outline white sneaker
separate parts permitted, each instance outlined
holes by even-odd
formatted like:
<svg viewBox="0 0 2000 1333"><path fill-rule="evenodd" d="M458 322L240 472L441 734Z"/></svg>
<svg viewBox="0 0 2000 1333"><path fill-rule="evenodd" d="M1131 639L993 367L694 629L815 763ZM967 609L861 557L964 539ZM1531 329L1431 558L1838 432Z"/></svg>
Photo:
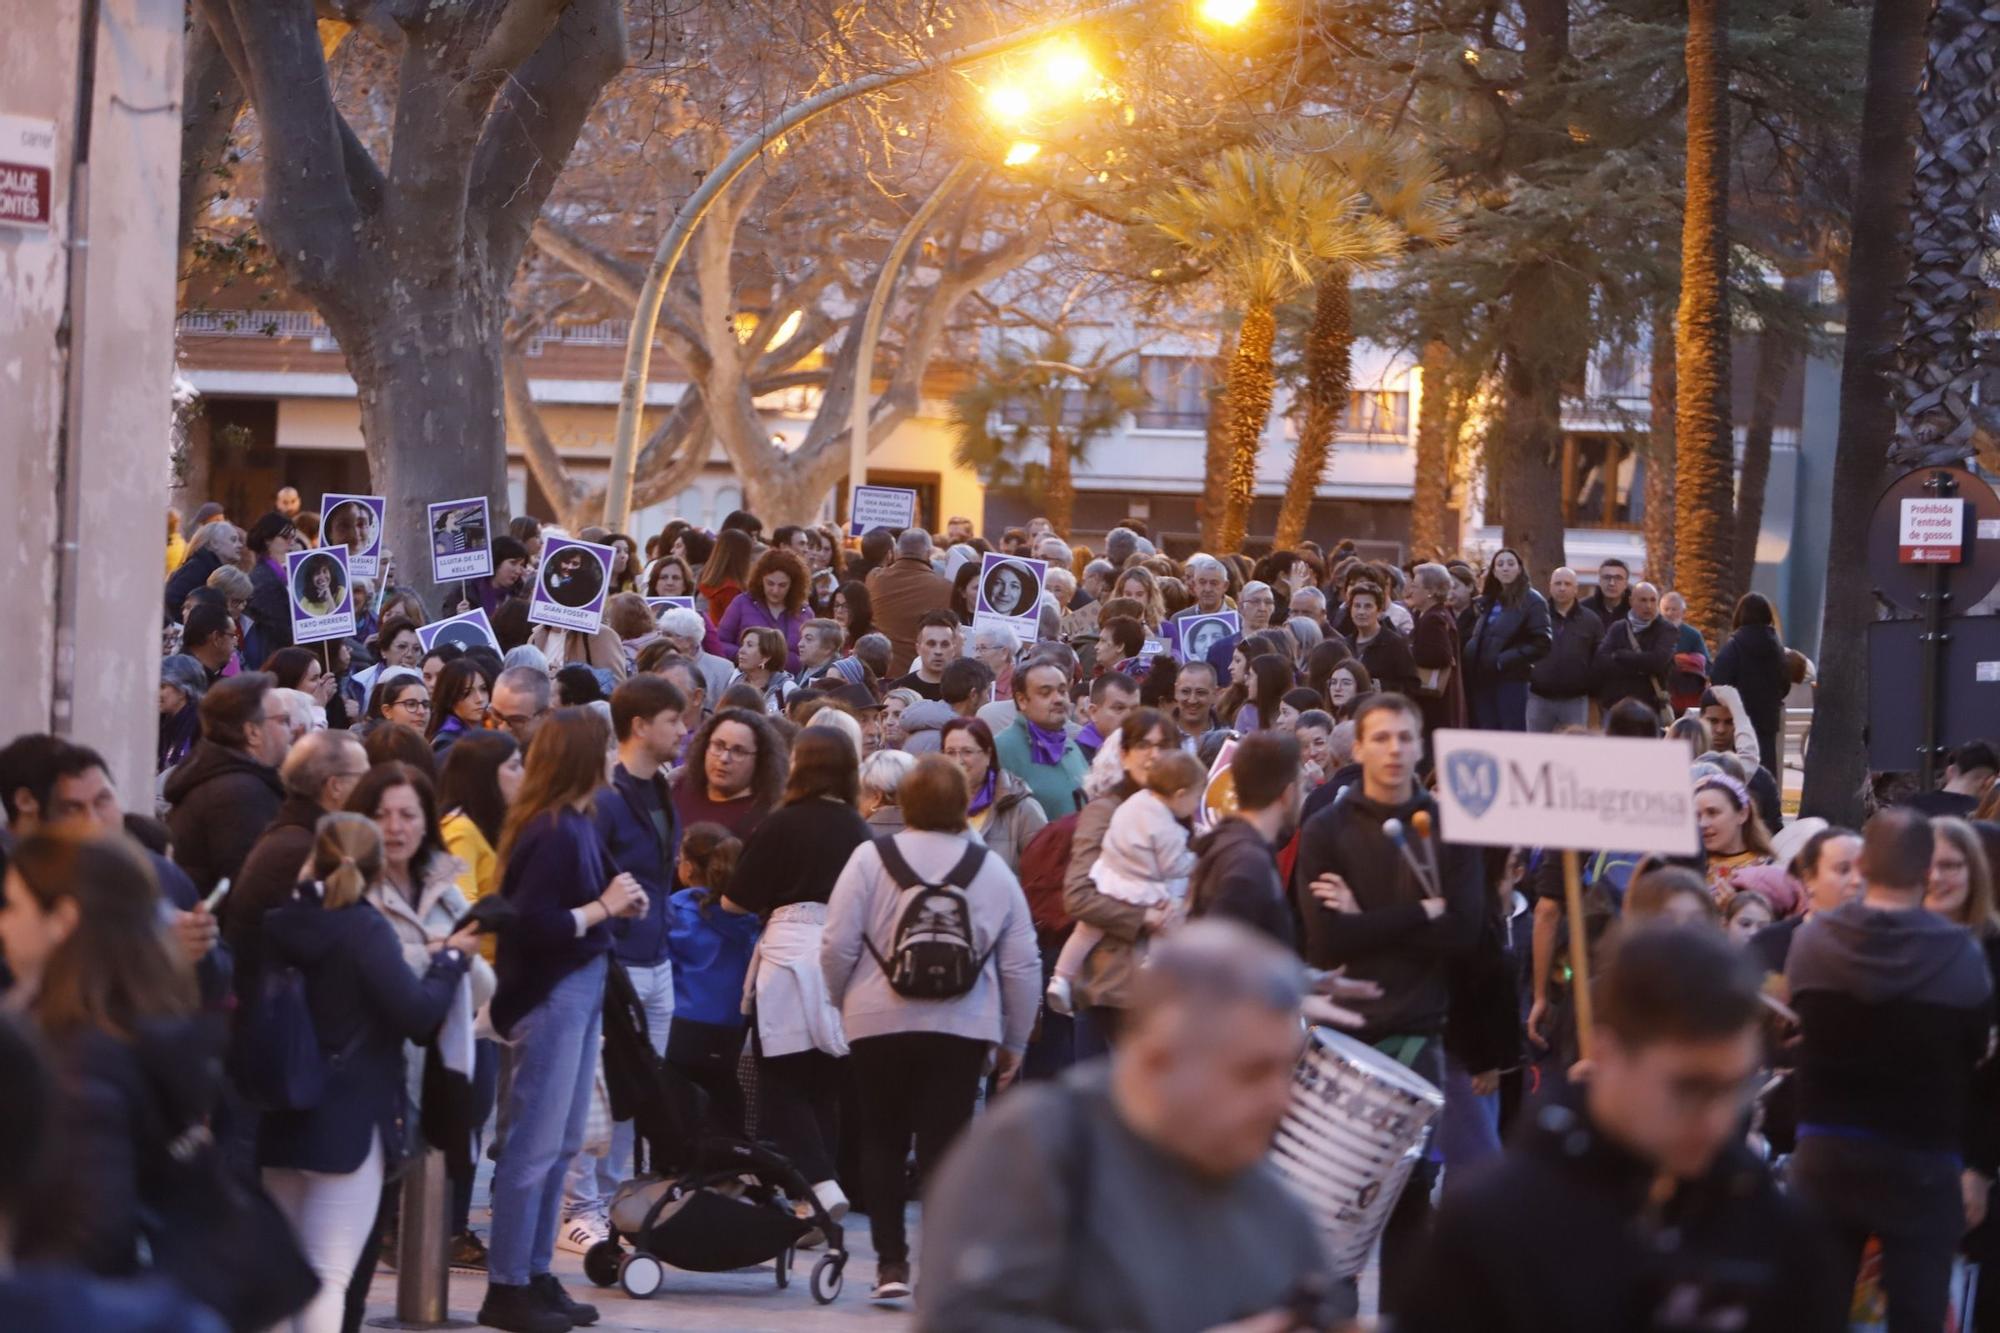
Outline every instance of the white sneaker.
<svg viewBox="0 0 2000 1333"><path fill-rule="evenodd" d="M555 1244L558 1249L581 1255L587 1252L592 1246L608 1239L608 1224L604 1218L595 1214L582 1214L564 1221Z"/></svg>
<svg viewBox="0 0 2000 1333"><path fill-rule="evenodd" d="M1073 1016L1073 999L1071 982L1060 976L1054 976L1049 982L1045 992L1045 1000L1050 1011L1063 1016Z"/></svg>
<svg viewBox="0 0 2000 1333"><path fill-rule="evenodd" d="M813 1185L813 1194L835 1224L843 1221L850 1209L850 1202L835 1180L829 1179Z"/></svg>

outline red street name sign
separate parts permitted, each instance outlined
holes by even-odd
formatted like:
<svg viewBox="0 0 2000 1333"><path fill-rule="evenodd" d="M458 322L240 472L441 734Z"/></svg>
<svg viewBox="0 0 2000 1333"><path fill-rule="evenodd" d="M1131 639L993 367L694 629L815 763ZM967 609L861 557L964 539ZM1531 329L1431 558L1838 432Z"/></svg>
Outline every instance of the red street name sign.
<svg viewBox="0 0 2000 1333"><path fill-rule="evenodd" d="M1903 564L1926 564L1959 563L1963 560L1965 503L1962 499L1905 498L1900 501L1898 540L1898 559Z"/></svg>
<svg viewBox="0 0 2000 1333"><path fill-rule="evenodd" d="M53 176L56 135L55 121L0 114L0 225L47 228L53 221Z"/></svg>

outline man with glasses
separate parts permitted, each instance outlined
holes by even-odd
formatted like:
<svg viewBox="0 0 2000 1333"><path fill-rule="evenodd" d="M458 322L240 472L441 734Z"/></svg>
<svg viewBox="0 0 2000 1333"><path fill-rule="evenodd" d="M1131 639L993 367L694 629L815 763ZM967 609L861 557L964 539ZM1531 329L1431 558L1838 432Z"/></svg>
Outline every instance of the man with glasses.
<svg viewBox="0 0 2000 1333"><path fill-rule="evenodd" d="M169 775L162 792L172 807L168 817L175 861L189 874L199 894L206 895L221 878L235 878L256 839L276 816L284 794L276 769L291 743L284 703L272 695L276 678L264 672L245 672L216 684L206 692L198 708L202 735L186 761Z"/></svg>
<svg viewBox="0 0 2000 1333"><path fill-rule="evenodd" d="M762 716L737 708L727 708L713 715L688 745L686 764L674 774L673 802L678 826L684 829L705 821L719 824L739 838L745 838L778 803L787 765L783 742Z"/></svg>
<svg viewBox="0 0 2000 1333"><path fill-rule="evenodd" d="M1590 1077L1533 1113L1499 1162L1447 1193L1425 1255L1396 1315L1398 1333L1457 1333L1468 1329L1577 1333L1605 1330L1739 1329L1740 1333L1832 1333L1843 1328L1854 1273L1830 1274L1816 1231L1776 1187L1763 1163L1744 1145L1744 1117L1762 1075L1764 1014L1758 967L1714 928L1653 926L1628 933L1597 982Z"/></svg>
<svg viewBox="0 0 2000 1333"><path fill-rule="evenodd" d="M510 731L525 751L551 707L551 683L546 673L527 667L514 667L502 672L496 679L488 712ZM427 715L429 706L426 698L425 709Z"/></svg>

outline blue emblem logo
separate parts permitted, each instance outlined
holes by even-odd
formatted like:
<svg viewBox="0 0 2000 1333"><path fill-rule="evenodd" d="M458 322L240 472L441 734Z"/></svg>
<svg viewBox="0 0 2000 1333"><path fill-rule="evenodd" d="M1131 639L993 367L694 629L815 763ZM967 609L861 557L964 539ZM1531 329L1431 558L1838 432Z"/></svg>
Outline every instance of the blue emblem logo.
<svg viewBox="0 0 2000 1333"><path fill-rule="evenodd" d="M1499 764L1492 754L1483 751L1465 750L1452 753L1446 765L1446 779L1453 798L1475 819L1483 816L1492 805L1498 794Z"/></svg>

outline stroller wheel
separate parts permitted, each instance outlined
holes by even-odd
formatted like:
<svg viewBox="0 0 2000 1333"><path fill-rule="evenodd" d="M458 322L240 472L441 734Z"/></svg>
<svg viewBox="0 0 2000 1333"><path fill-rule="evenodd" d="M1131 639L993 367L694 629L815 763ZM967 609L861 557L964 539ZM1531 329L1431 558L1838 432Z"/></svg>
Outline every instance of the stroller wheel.
<svg viewBox="0 0 2000 1333"><path fill-rule="evenodd" d="M636 1299L647 1299L654 1295L664 1283L664 1267L659 1260L648 1254L634 1253L625 1259L619 1274L619 1283L628 1295Z"/></svg>
<svg viewBox="0 0 2000 1333"><path fill-rule="evenodd" d="M774 1262L776 1285L780 1290L788 1288L790 1280L790 1272L794 1254L793 1250L787 1248L778 1255Z"/></svg>
<svg viewBox="0 0 2000 1333"><path fill-rule="evenodd" d="M600 1287L609 1287L618 1281L621 1261L625 1255L616 1241L606 1240L593 1244L586 1252L583 1259L584 1272L590 1281Z"/></svg>
<svg viewBox="0 0 2000 1333"><path fill-rule="evenodd" d="M844 1254L828 1253L819 1259L811 1272L810 1289L816 1302L823 1305L832 1304L838 1297L843 1286Z"/></svg>

